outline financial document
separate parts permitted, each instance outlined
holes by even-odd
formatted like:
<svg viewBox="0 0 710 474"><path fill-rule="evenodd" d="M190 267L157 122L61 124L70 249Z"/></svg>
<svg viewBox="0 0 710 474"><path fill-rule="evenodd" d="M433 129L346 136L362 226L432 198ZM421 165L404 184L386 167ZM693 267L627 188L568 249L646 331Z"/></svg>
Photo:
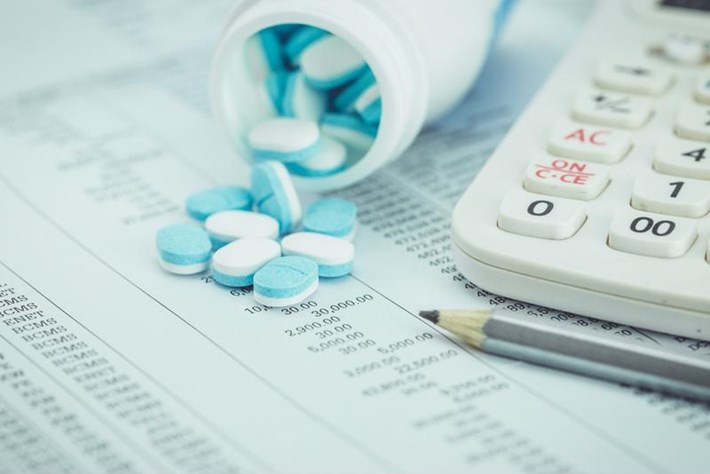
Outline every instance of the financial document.
<svg viewBox="0 0 710 474"><path fill-rule="evenodd" d="M2 72L0 82L0 472L530 472L706 472L710 463L710 406L478 353L416 317L418 310L491 305L578 331L591 331L637 344L663 345L689 357L710 358L708 343L656 334L513 301L484 291L459 275L450 257L449 214L458 198L582 26L591 5L585 2L519 1L473 93L448 119L427 129L405 157L357 185L336 193L357 202L361 213L354 275L325 282L313 297L293 307L273 309L254 303L250 289L230 289L216 285L208 274L180 278L160 271L154 249L154 232L164 225L188 221L182 206L188 194L219 183L247 184L248 170L209 115L206 87L210 56L232 2L148 1L14 0L0 19Z"/></svg>

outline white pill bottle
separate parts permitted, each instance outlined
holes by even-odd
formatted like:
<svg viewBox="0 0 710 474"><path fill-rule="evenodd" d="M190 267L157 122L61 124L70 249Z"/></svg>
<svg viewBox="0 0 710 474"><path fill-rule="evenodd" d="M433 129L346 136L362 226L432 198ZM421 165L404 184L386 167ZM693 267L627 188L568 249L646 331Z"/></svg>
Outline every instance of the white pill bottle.
<svg viewBox="0 0 710 474"><path fill-rule="evenodd" d="M368 151L341 171L331 175L315 177L293 177L298 188L315 191L329 191L353 184L400 156L412 143L424 126L442 117L460 101L473 84L487 56L496 31L511 2L507 0L241 0L236 6L217 47L210 75L210 97L213 113L226 130L240 157L251 160L245 141L250 128L266 118L268 113L257 99L255 80L248 63L247 50L248 41L261 31L278 25L295 24L315 26L342 38L360 53L374 74L380 91L382 110L377 136Z"/></svg>

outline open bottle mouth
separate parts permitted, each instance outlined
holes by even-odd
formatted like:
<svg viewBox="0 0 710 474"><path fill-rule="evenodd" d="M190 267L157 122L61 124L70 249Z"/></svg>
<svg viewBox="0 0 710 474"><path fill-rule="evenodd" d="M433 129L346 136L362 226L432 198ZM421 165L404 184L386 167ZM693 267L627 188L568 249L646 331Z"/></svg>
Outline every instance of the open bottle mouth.
<svg viewBox="0 0 710 474"><path fill-rule="evenodd" d="M303 149L300 155L292 155L285 164L293 175L308 178L334 176L349 169L362 160L372 147L379 132L383 105L377 79L361 52L342 38L320 28L302 24L282 24L260 30L247 39L241 52L241 65L247 71L240 71L240 76L251 84L234 96L234 107L251 107L248 111L243 110L237 113L251 117L246 128L253 129L268 120L302 121L317 125L318 139ZM251 149L252 160L257 161L265 157ZM240 101L244 94L250 94L248 100ZM248 135L250 130L242 130L244 136Z"/></svg>

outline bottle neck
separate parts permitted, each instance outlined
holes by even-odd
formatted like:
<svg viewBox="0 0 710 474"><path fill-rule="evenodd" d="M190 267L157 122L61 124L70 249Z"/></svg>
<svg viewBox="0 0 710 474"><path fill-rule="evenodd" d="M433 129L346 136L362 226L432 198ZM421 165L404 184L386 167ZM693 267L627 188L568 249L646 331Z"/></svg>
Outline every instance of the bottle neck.
<svg viewBox="0 0 710 474"><path fill-rule="evenodd" d="M239 6L226 30L214 59L210 85L213 110L218 119L224 124L242 156L248 158L243 142L249 128L261 119L253 99L254 84L248 73L244 51L248 40L260 30L279 24L290 23L311 25L327 30L348 42L359 51L372 70L378 82L382 104L382 114L378 135L368 153L346 170L335 175L316 178L297 178L296 182L302 188L318 191L336 189L355 183L398 156L412 143L422 128L427 116L429 87L424 63L415 46L402 26L393 18L366 2L321 0L262 0Z"/></svg>

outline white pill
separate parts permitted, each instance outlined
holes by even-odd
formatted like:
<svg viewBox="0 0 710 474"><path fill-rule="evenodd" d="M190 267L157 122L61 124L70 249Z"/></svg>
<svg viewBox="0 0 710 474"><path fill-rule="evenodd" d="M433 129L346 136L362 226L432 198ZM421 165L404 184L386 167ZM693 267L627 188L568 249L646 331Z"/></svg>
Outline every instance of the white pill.
<svg viewBox="0 0 710 474"><path fill-rule="evenodd" d="M345 169L347 161L347 148L341 142L329 137L323 137L320 151L312 158L296 163L291 163L287 166L291 172L299 175L312 177L325 176L336 173Z"/></svg>
<svg viewBox="0 0 710 474"><path fill-rule="evenodd" d="M257 82L258 81L264 80L271 70L268 60L265 55L261 40L257 35L255 35L246 42L246 55L249 71Z"/></svg>
<svg viewBox="0 0 710 474"><path fill-rule="evenodd" d="M311 203L307 208L303 220L303 229L308 232L314 232L318 233L346 239L352 241L354 237L357 225L357 206L352 202L348 200L340 198L325 198Z"/></svg>
<svg viewBox="0 0 710 474"><path fill-rule="evenodd" d="M366 89L360 97L355 101L354 108L364 121L369 124L375 124L380 121L381 111L381 101L379 88L378 84L374 84L367 89Z"/></svg>
<svg viewBox="0 0 710 474"><path fill-rule="evenodd" d="M307 257L318 263L320 277L338 277L346 275L352 272L354 256L354 247L352 243L340 238L322 234L309 232L300 232L289 235L282 239L282 247L284 256L293 255Z"/></svg>
<svg viewBox="0 0 710 474"><path fill-rule="evenodd" d="M299 256L285 256L273 260L256 272L253 281L253 294L255 301L267 306L280 307L289 306L303 301L317 290L319 282L318 275L318 264L310 258Z"/></svg>
<svg viewBox="0 0 710 474"><path fill-rule="evenodd" d="M255 94L259 104L260 109L265 113L264 118L267 119L276 117L282 114L282 101L287 79L287 73L271 73L264 80L256 84L256 89Z"/></svg>
<svg viewBox="0 0 710 474"><path fill-rule="evenodd" d="M201 228L186 224L178 224L165 227L159 230L156 235L156 245L159 255L159 261L162 267L169 272L182 275L190 275L202 272L209 266L211 246L207 233Z"/></svg>
<svg viewBox="0 0 710 474"><path fill-rule="evenodd" d="M330 90L341 86L354 79L368 67L362 57L352 46L342 39L336 36L326 36L309 46L300 57L301 69L310 85L320 90Z"/></svg>
<svg viewBox="0 0 710 474"><path fill-rule="evenodd" d="M380 98L379 88L377 84L373 84L366 89L357 99L354 104L355 110L360 114L370 105L376 100Z"/></svg>
<svg viewBox="0 0 710 474"><path fill-rule="evenodd" d="M275 239L279 234L279 223L273 218L267 215L246 211L233 210L235 211L224 211L216 213L207 218L205 222L205 228L213 244L213 248L218 248L240 238L254 237L268 238Z"/></svg>
<svg viewBox="0 0 710 474"><path fill-rule="evenodd" d="M317 122L326 109L327 103L325 94L315 90L306 84L303 74L296 72L292 72L286 80L281 103L283 114L288 117L295 117L310 120Z"/></svg>
<svg viewBox="0 0 710 474"><path fill-rule="evenodd" d="M286 68L284 52L279 40L278 35L274 29L270 28L261 31L247 41L246 50L247 61L250 67L250 71L256 80L263 80L270 72L283 70Z"/></svg>
<svg viewBox="0 0 710 474"><path fill-rule="evenodd" d="M281 115L281 106L280 102L283 89L285 85L286 73L270 74L262 80L248 81L244 88L251 88L251 90L244 90L245 94L249 97L249 109L252 113L250 119L250 123L255 124L272 119Z"/></svg>
<svg viewBox="0 0 710 474"><path fill-rule="evenodd" d="M276 219L279 224L281 233L290 232L300 221L302 217L302 210L299 198L289 173L284 164L277 161L267 161L256 165L252 168L251 185L251 191L258 208L259 212Z"/></svg>
<svg viewBox="0 0 710 474"><path fill-rule="evenodd" d="M314 156L320 147L320 130L317 124L313 121L295 118L285 118L281 117L264 121L252 128L248 135L248 141L255 159L266 160L275 160L283 162L289 162L300 161Z"/></svg>
<svg viewBox="0 0 710 474"><path fill-rule="evenodd" d="M233 242L221 248L212 257L212 277L220 284L231 287L244 287L252 285L254 274L267 263L281 256L281 246L273 239L248 237Z"/></svg>
<svg viewBox="0 0 710 474"><path fill-rule="evenodd" d="M322 134L338 140L348 146L361 152L365 152L369 150L373 144L378 131L377 127L367 124L357 116L346 114L325 114L321 120L321 126Z"/></svg>

